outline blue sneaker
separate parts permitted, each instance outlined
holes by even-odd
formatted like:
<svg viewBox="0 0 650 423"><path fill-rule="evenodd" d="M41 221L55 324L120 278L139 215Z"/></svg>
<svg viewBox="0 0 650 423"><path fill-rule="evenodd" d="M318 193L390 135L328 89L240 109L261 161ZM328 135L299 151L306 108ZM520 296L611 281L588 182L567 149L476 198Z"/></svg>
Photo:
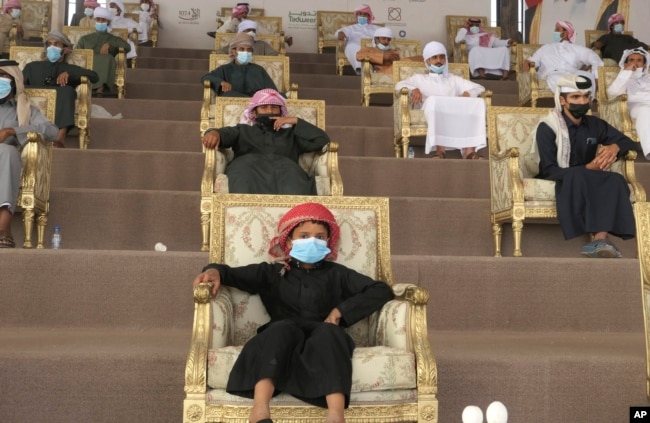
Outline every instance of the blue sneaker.
<svg viewBox="0 0 650 423"><path fill-rule="evenodd" d="M591 242L582 247L581 254L587 257L594 258L613 258L622 257L622 255L615 246L609 243L605 240L600 239Z"/></svg>

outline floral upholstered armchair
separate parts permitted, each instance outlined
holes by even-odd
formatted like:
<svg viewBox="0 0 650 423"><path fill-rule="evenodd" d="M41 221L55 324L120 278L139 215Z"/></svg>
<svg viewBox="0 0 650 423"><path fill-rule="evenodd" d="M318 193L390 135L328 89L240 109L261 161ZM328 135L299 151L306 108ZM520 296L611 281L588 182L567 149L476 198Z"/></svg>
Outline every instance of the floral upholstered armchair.
<svg viewBox="0 0 650 423"><path fill-rule="evenodd" d="M491 218L496 258L501 256L502 223L511 221L514 240L514 257L522 256L521 242L524 220L540 221L557 221L554 181L534 178L539 172L539 161L531 153L532 146L535 141L536 128L541 118L548 114L551 108L505 107L490 107L488 111L488 129L491 200ZM623 175L629 184L632 202L644 202L646 197L644 188L637 182L634 167L634 161L637 155L635 151L629 151L626 157L615 162L611 169Z"/></svg>
<svg viewBox="0 0 650 423"><path fill-rule="evenodd" d="M347 329L357 346L352 357L353 376L350 406L345 412L346 421L351 423L412 421L436 423L438 414L436 363L428 340L426 311L429 294L424 288L411 284L398 284L393 281L391 268L388 199L376 197L329 197L215 194L213 198L212 232L209 261L237 266L268 261L267 249L281 216L298 203L318 201L330 209L342 228L337 262L392 286L396 297L377 312ZM243 345L269 317L258 296L223 286L215 298L210 298L208 285L199 285L194 291L195 312L192 339L185 370L185 394L183 420L194 422L246 422L253 401L225 393L225 387L230 371ZM282 393L271 400L271 419L282 422L321 422L325 420L327 410L309 405L287 394Z"/></svg>
<svg viewBox="0 0 650 423"><path fill-rule="evenodd" d="M370 102L370 95L379 93L392 94L394 90L395 82L392 74L388 74L373 72L373 68L368 57L361 60L362 65L361 78L361 92L362 94L361 105L368 107ZM422 55L422 48L419 40L395 39L391 41L391 45L398 53L401 58L420 56ZM372 46L373 39L365 38L361 40L361 47Z"/></svg>
<svg viewBox="0 0 650 423"><path fill-rule="evenodd" d="M265 56L253 55L253 62L263 67L276 85L278 92L285 94L288 99L298 99L298 85L290 83L290 61L289 57L285 55L277 56ZM212 89L209 81L204 81L203 101L201 109L201 113L200 130L201 134L207 129L215 126L215 104L217 97ZM210 54L209 71L213 70L219 66L229 63L234 59L230 55L224 54L217 54L213 52Z"/></svg>
<svg viewBox="0 0 650 423"><path fill-rule="evenodd" d="M413 108L407 87L399 91L394 91L395 98L393 103L394 119L394 138L395 156L398 157L406 158L411 137L422 136L426 136L428 127L423 110ZM397 83L419 73L425 74L430 71L425 67L424 62L417 63L404 61L393 62L393 80ZM469 79L469 65L466 63L448 63L448 69L449 73ZM480 95L486 102L486 107L490 107L492 92L487 90Z"/></svg>
<svg viewBox="0 0 650 423"><path fill-rule="evenodd" d="M612 98L607 94L607 89L616 78L620 70L620 66L607 66L598 68L598 76L597 95L599 116L627 136L638 142L638 137L635 128L635 122L630 115L627 102L627 95L625 94Z"/></svg>
<svg viewBox="0 0 650 423"><path fill-rule="evenodd" d="M532 63L528 72L523 71L523 64L526 59L534 54L534 52L542 46L537 44L518 44L516 47L517 51L516 56L516 62L517 80L519 92L519 105L523 106L530 102L531 107L536 107L537 103L540 98L554 98L554 93L550 90L546 81L538 79L537 71Z"/></svg>
<svg viewBox="0 0 650 423"><path fill-rule="evenodd" d="M119 52L115 57L116 62L115 81L115 85L117 88L119 99L125 98L126 61L126 55L122 48L120 48ZM94 32L95 30L91 28L86 28L75 26L64 26L62 31L65 36L71 41L73 45L76 45L79 39L83 36ZM118 29L113 29L112 33L128 42L129 36L127 29L120 28ZM137 33L135 33L136 37L136 45L137 43Z"/></svg>
<svg viewBox="0 0 650 423"><path fill-rule="evenodd" d="M153 10L149 12L155 12L155 14L150 25L148 29L149 30L148 37L151 42L153 47L157 47L159 27L160 4L156 3ZM131 18L137 22L139 22L139 19L141 10L139 2L135 3L124 2L125 9L124 13L125 17Z"/></svg>
<svg viewBox="0 0 650 423"><path fill-rule="evenodd" d="M634 206L634 211L636 223L638 254L640 265L642 288L641 299L642 297L644 327L646 346L646 352L645 356L646 366L646 396L650 400L650 203L646 202L637 202Z"/></svg>
<svg viewBox="0 0 650 423"><path fill-rule="evenodd" d="M598 49L592 48L592 46L601 36L610 33L606 30L585 30L585 43L586 47L594 50L598 55L598 56L602 58L602 52ZM606 61L610 61L610 65L613 66L618 65L614 60L610 59L603 59ZM624 31L623 34L633 36L633 31Z"/></svg>
<svg viewBox="0 0 650 423"><path fill-rule="evenodd" d="M286 52L284 32L280 32L279 34L262 34L256 35L256 40L263 41L267 43L281 55L287 54ZM236 34L227 32L225 33L215 33L215 51L218 51L225 47L227 47L232 39Z"/></svg>
<svg viewBox="0 0 650 423"><path fill-rule="evenodd" d="M317 21L317 27L318 33L317 37L318 49L318 53L322 54L324 48L338 47L338 40L335 35L335 32L342 27L353 24L355 21L355 17L353 12L345 11L316 11Z"/></svg>
<svg viewBox="0 0 650 423"><path fill-rule="evenodd" d="M212 193L228 193L228 178L225 172L227 163L233 159L234 155L231 149L205 149L205 162L201 185L201 206L202 246L200 251L209 251L210 220L212 211ZM315 178L318 196L338 196L343 195L343 185L338 166L338 143L332 141L321 151L302 154L299 159L299 164L307 174ZM288 99L287 104L288 114L303 119L325 131L325 100L308 100ZM245 98L232 98L220 97L215 106L216 118L214 128L237 125L240 121L243 113L251 99Z"/></svg>
<svg viewBox="0 0 650 423"><path fill-rule="evenodd" d="M81 79L81 83L77 88L77 98L75 104L75 125L78 129L79 133L79 149L86 149L89 143L90 129L91 97L91 83L84 75ZM30 62L42 60L44 50L40 47L21 47L15 46L10 48L10 59L18 62L21 70ZM93 51L86 49L77 49L71 51L67 58L67 62L84 68L92 70L93 66Z"/></svg>
<svg viewBox="0 0 650 423"><path fill-rule="evenodd" d="M40 249L44 248L44 238L50 206L49 200L52 162L52 142L45 140L38 132L29 132L26 143L21 152L22 169L19 193L16 204L18 209L22 211L25 236L22 248L33 248L32 235L35 222L37 229L37 239L36 248ZM55 90L26 88L25 93L29 98L31 103L37 107L47 119L53 122L55 114L56 94Z"/></svg>
<svg viewBox="0 0 650 423"><path fill-rule="evenodd" d="M482 16L446 15L447 43L448 59L450 62L463 63L468 63L467 58L467 50L464 41L456 44L455 39L459 28L465 25L468 19L475 17L480 18L482 23L489 22L486 16ZM461 50L462 47L464 50L464 56ZM499 30L499 36L500 34L500 28Z"/></svg>
<svg viewBox="0 0 650 423"><path fill-rule="evenodd" d="M21 21L24 33L23 38L28 39L34 38L37 39L44 40L50 30L50 26L52 14L52 5L51 1L21 0L21 12L20 21Z"/></svg>

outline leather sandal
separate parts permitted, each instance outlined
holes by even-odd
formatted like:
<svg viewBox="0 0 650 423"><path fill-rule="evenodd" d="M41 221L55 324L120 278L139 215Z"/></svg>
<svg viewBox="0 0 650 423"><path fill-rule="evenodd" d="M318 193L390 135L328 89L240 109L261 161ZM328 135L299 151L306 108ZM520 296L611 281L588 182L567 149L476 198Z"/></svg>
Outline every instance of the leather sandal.
<svg viewBox="0 0 650 423"><path fill-rule="evenodd" d="M4 233L0 233L0 248L15 248L15 242L11 234L10 233L2 232Z"/></svg>
<svg viewBox="0 0 650 423"><path fill-rule="evenodd" d="M433 159L444 159L446 158L446 154L444 151L440 151L438 150L430 157Z"/></svg>
<svg viewBox="0 0 650 423"><path fill-rule="evenodd" d="M465 158L465 159L470 160L482 160L483 158L475 152L470 152Z"/></svg>

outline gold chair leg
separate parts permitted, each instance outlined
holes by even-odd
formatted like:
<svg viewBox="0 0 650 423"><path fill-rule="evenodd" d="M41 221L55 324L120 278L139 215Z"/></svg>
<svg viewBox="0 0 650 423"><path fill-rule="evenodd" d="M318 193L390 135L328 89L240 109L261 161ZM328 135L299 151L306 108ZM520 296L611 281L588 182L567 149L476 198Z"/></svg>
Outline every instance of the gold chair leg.
<svg viewBox="0 0 650 423"><path fill-rule="evenodd" d="M48 213L40 213L37 217L37 244L36 249L44 249L44 243L45 233L47 225L48 219Z"/></svg>
<svg viewBox="0 0 650 423"><path fill-rule="evenodd" d="M409 137L403 137L401 141L401 149L402 149L401 153L401 157L403 158L407 158L408 156L408 150L410 142L410 141Z"/></svg>
<svg viewBox="0 0 650 423"><path fill-rule="evenodd" d="M24 239L23 248L29 249L33 248L32 239L32 234L34 222L35 214L33 209L27 209L23 211L23 219L24 233L25 237Z"/></svg>
<svg viewBox="0 0 650 423"><path fill-rule="evenodd" d="M494 223L492 226L494 242L495 252L495 257L502 257L501 251L502 229L501 224Z"/></svg>
<svg viewBox="0 0 650 423"><path fill-rule="evenodd" d="M395 156L396 158L400 158L401 154L401 138L398 136L394 138L394 144Z"/></svg>
<svg viewBox="0 0 650 423"><path fill-rule="evenodd" d="M521 249L521 243L523 228L523 221L519 220L513 220L512 225L514 241L514 250L513 255L516 257L522 257L523 255Z"/></svg>
<svg viewBox="0 0 650 423"><path fill-rule="evenodd" d="M201 219L202 239L201 252L209 252L209 242L210 220L210 213L201 211Z"/></svg>

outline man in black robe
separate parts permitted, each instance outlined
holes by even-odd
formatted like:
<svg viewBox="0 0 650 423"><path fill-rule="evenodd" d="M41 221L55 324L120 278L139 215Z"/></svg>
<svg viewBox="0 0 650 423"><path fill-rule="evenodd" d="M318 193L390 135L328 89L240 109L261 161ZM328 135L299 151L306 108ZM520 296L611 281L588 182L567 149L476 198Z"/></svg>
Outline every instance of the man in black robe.
<svg viewBox="0 0 650 423"><path fill-rule="evenodd" d="M257 91L251 100L245 112L246 120L250 123L243 123L230 127L208 129L202 138L202 143L205 148L232 148L235 158L228 164L225 172L228 177L229 192L236 193L303 195L317 195L315 179L304 171L298 163L299 157L302 153L320 151L329 143L329 137L323 130L302 119L288 116L284 98L276 91L269 89Z"/></svg>
<svg viewBox="0 0 650 423"><path fill-rule="evenodd" d="M54 89L57 93L56 100L55 119L54 123L60 129L57 139L54 143L54 147L64 147L65 138L69 129L75 126L75 112L76 88L81 82L81 77L85 75L92 84L100 79L96 72L65 62L72 48L72 44L68 38L57 30L52 30L45 38L44 60L28 63L23 70L24 81L26 86L32 88L43 88Z"/></svg>
<svg viewBox="0 0 650 423"><path fill-rule="evenodd" d="M608 29L609 33L601 36L591 46L593 49L600 50L603 59L610 59L611 62L605 64L609 66L614 66L618 65L623 53L627 49L631 49L639 47L646 49L648 48L647 44L642 42L628 34L624 34L625 17L619 13L615 13L608 18Z"/></svg>
<svg viewBox="0 0 650 423"><path fill-rule="evenodd" d="M242 32L235 35L232 39L229 45L230 53L233 58L231 62L220 66L202 77L201 82L209 81L212 88L218 96L241 97L251 97L258 91L267 88L278 91L274 82L263 67L254 63L251 63L255 41L251 35Z"/></svg>
<svg viewBox="0 0 650 423"><path fill-rule="evenodd" d="M588 233L593 234L593 240L582 248L581 255L607 258L622 257L620 252L608 237L608 233L626 240L635 237L635 222L630 199L630 191L623 176L610 170L611 165L630 150L638 150L637 144L603 120L593 116L587 116L591 93L591 80L578 75L564 75L558 79L555 97L556 108L540 121L536 134L536 143L540 160L538 177L555 181L557 212L559 221L566 240Z"/></svg>

